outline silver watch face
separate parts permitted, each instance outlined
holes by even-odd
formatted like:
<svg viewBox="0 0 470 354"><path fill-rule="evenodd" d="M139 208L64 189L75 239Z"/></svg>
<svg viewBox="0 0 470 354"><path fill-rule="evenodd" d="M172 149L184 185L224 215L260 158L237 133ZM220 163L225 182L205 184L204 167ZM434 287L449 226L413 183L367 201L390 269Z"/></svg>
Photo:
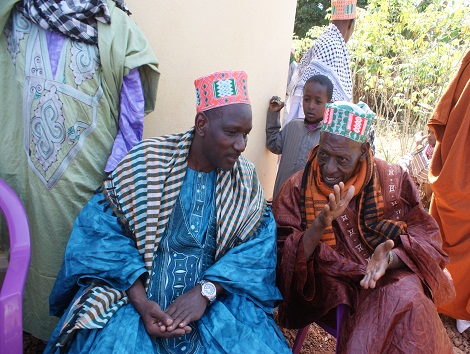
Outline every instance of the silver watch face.
<svg viewBox="0 0 470 354"><path fill-rule="evenodd" d="M216 296L216 288L214 284L210 282L203 282L202 284L201 282L202 291L201 289L201 294L205 297L210 301L211 301L215 300Z"/></svg>

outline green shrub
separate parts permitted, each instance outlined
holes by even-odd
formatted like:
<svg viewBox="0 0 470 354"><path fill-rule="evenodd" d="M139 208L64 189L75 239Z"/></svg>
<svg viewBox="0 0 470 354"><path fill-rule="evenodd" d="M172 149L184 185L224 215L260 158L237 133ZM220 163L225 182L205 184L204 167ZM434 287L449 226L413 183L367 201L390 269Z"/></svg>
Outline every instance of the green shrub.
<svg viewBox="0 0 470 354"><path fill-rule="evenodd" d="M348 43L353 77L353 102L364 101L376 112L379 117L376 124L377 154L392 162L412 148L414 134L420 130L426 130L426 124L445 88L455 73L462 58L470 48L470 3L465 0L447 1L429 0L416 7L416 2L409 0L371 0L366 9L358 9L358 18L353 36ZM323 31L324 27L313 27L303 39L294 38L294 46L296 58L300 58L310 47L313 42Z"/></svg>

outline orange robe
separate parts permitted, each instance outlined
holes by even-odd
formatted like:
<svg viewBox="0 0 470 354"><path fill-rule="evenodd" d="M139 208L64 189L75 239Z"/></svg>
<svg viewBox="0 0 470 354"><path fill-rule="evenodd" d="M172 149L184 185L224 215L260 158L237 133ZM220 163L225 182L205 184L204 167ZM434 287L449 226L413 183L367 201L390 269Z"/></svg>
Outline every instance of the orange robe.
<svg viewBox="0 0 470 354"><path fill-rule="evenodd" d="M438 307L439 312L457 319L470 320L470 287L469 283L470 259L470 165L468 161L470 154L470 50L464 58L458 72L443 95L428 123L429 127L434 130L437 142L430 167L429 178L434 195L431 203L430 212L439 224L443 241L443 248L450 258L450 262L447 267L452 276L456 291L456 298L451 303Z"/></svg>

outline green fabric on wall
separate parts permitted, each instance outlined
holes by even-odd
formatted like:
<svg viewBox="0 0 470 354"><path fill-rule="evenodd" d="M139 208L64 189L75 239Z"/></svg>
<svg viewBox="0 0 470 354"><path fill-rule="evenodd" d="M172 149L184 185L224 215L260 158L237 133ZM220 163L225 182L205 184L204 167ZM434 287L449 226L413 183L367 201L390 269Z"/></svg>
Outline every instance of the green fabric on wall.
<svg viewBox="0 0 470 354"><path fill-rule="evenodd" d="M64 62L64 76L47 77L38 80L32 75L25 75L25 67L32 69L37 55L32 49L47 50L45 31L34 25L19 42L19 50L14 63L9 50L4 28L16 0L7 0L0 8L0 110L0 139L1 143L0 166L0 176L15 190L22 200L27 211L31 230L32 256L24 297L24 330L43 340L48 339L57 321L55 317L49 316L48 298L56 278L75 217L100 185L104 175L103 171L114 142L118 127L120 93L123 76L134 68L140 67L141 73L149 76L141 79L144 86L147 112L154 108L157 84L159 76L157 60L143 34L131 19L109 1L112 22L111 26L99 25L99 55L101 63L91 79L84 79L79 86L69 64L73 62L72 41L66 40L61 58ZM33 121L36 109L47 106L51 101L61 105L65 138L54 145L55 158L39 158L41 140L33 137L35 132ZM44 56L44 71L48 71L48 59ZM31 40L33 31L37 33L37 43ZM6 240L5 230L1 228L1 239ZM51 96L48 102L45 95ZM33 64L27 66L29 59Z"/></svg>

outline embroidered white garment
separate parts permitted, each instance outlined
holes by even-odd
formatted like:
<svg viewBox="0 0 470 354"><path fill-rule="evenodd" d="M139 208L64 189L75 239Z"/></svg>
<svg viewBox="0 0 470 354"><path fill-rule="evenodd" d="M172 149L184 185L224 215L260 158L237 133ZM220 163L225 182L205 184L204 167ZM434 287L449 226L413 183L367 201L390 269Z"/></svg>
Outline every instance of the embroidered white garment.
<svg viewBox="0 0 470 354"><path fill-rule="evenodd" d="M333 83L334 88L332 101L351 101L352 95L352 81L349 57L344 39L336 26L332 24L326 28L326 29L300 61L299 65L288 86L293 87L292 91L287 93L288 95L286 106L288 113L283 122L284 127L292 118L304 118L302 103L303 88L306 81L313 75L320 74L327 76ZM297 84L293 85L294 81Z"/></svg>

